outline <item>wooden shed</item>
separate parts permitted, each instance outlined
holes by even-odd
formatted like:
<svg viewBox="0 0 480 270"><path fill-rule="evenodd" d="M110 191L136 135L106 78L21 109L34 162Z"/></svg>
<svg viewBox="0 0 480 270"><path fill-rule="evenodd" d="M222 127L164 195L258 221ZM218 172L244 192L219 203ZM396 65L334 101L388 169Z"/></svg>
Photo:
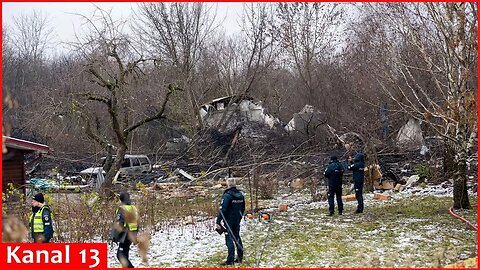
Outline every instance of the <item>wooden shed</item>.
<svg viewBox="0 0 480 270"><path fill-rule="evenodd" d="M21 188L25 194L26 189L25 160L25 155L36 153L48 153L50 150L47 145L40 144L7 136L3 136L2 153L2 191L8 190L9 182L13 184L15 188Z"/></svg>

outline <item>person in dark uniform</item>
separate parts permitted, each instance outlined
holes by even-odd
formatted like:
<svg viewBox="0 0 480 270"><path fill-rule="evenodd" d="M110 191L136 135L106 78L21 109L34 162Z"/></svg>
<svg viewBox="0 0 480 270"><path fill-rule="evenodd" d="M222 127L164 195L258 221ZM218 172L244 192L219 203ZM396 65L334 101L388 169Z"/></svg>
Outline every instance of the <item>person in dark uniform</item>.
<svg viewBox="0 0 480 270"><path fill-rule="evenodd" d="M136 239L138 230L138 214L137 210L135 206L131 204L129 193L125 192L121 192L119 198L120 196L121 205L116 209L115 214L115 218L114 227L112 231L110 240L119 244L117 252L117 256L123 268L134 268L134 267L129 259L129 255L130 247L132 243L136 243Z"/></svg>
<svg viewBox="0 0 480 270"><path fill-rule="evenodd" d="M357 153L354 158L352 163L350 156L350 159L351 163L348 167L348 170L351 170L353 173L353 177L352 175L354 187L356 200L357 200L357 209L354 213L362 213L364 209L363 195L364 179L364 166L365 168L364 159L364 154L360 153Z"/></svg>
<svg viewBox="0 0 480 270"><path fill-rule="evenodd" d="M33 241L36 243L49 243L52 237L54 232L53 227L53 222L50 208L45 202L43 193L38 193L32 197L32 214L30 215L29 222L31 230Z"/></svg>
<svg viewBox="0 0 480 270"><path fill-rule="evenodd" d="M221 206L216 221L216 230L219 231L225 230L226 245L228 250L228 255L226 261L222 265L231 265L235 262L242 263L244 251L241 238L240 237L240 223L245 211L245 203L244 196L241 191L236 188L236 184L233 178L226 179L227 189L224 191ZM235 248L236 246L238 258L235 261Z"/></svg>
<svg viewBox="0 0 480 270"><path fill-rule="evenodd" d="M330 163L326 169L324 175L328 180L328 195L329 211L328 215L331 216L334 214L334 197L336 196L338 207L338 212L341 216L343 211L342 192L342 183L344 168L336 156L332 156Z"/></svg>

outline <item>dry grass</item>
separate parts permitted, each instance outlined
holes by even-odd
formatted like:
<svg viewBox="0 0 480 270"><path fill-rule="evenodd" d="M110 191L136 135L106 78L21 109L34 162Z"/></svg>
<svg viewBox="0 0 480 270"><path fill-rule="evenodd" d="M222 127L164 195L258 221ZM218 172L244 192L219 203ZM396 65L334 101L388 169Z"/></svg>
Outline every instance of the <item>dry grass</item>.
<svg viewBox="0 0 480 270"><path fill-rule="evenodd" d="M103 198L94 192L79 194L70 193L46 194L45 198L53 213L54 227L55 232L52 242L92 242L107 241L111 232L116 210L119 204L118 199ZM164 199L154 190L141 189L132 193L133 203L137 207L139 217L138 222L139 228L145 232L150 232L171 226L172 222L182 220L187 217L200 216L212 216L216 214L217 202L209 198L178 198ZM8 222L19 226L8 225L9 230L13 230L12 234L4 236L3 241L29 241L29 236L24 236L18 239L24 228L28 228L28 217L31 212L30 202L28 199L26 203L14 202L3 203L3 216L9 216L17 221ZM145 233L138 239L142 246L148 246L149 237Z"/></svg>

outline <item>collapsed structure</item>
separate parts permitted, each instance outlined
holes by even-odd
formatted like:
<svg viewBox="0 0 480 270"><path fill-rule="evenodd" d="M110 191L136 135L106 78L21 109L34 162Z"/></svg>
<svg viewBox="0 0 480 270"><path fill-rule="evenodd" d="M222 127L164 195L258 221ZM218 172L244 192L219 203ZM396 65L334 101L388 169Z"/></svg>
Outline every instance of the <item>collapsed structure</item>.
<svg viewBox="0 0 480 270"><path fill-rule="evenodd" d="M420 149L424 143L423 132L422 134L421 124L420 120L415 119L411 117L406 124L401 127L398 133L396 138L397 146L405 149L412 150Z"/></svg>
<svg viewBox="0 0 480 270"><path fill-rule="evenodd" d="M281 122L276 118L266 113L261 101L252 98L247 96L237 95L233 95L215 99L201 106L199 112L203 122L206 127L220 128L225 131L232 131L237 129L240 127L247 127L244 123L255 123L266 126L271 129Z"/></svg>

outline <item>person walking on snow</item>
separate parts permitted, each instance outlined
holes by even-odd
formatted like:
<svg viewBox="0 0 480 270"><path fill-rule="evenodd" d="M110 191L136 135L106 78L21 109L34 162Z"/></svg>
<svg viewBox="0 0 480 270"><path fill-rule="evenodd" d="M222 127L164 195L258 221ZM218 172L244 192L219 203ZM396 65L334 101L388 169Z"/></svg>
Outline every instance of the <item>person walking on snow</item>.
<svg viewBox="0 0 480 270"><path fill-rule="evenodd" d="M221 206L216 221L216 231L222 231L225 227L225 237L228 254L227 258L223 265L232 265L236 262L241 263L243 259L244 252L241 238L240 237L240 223L245 211L245 203L244 196L241 191L237 189L235 179L231 178L226 179L227 188L223 194ZM236 248L238 257L235 261L235 246ZM222 221L223 223L223 229L222 226Z"/></svg>
<svg viewBox="0 0 480 270"><path fill-rule="evenodd" d="M122 204L116 209L115 214L115 221L113 229L111 234L110 241L117 242L119 244L117 252L117 257L121 264L125 268L134 268L134 267L129 259L129 253L131 244L137 242L136 238L138 230L138 214L137 210L135 206L131 204L130 195L126 192L121 192L119 197Z"/></svg>

